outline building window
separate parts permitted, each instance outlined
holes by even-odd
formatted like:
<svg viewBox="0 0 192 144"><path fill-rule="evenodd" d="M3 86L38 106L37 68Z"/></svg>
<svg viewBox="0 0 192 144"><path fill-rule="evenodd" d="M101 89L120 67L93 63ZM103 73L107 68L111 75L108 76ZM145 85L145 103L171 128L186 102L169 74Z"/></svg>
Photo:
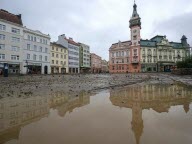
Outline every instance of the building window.
<svg viewBox="0 0 192 144"><path fill-rule="evenodd" d="M14 37L12 37L12 42L20 42L20 38Z"/></svg>
<svg viewBox="0 0 192 144"><path fill-rule="evenodd" d="M20 34L20 30L15 28L12 28L12 32L18 34Z"/></svg>
<svg viewBox="0 0 192 144"><path fill-rule="evenodd" d="M54 47L52 45L52 50L54 50Z"/></svg>
<svg viewBox="0 0 192 144"><path fill-rule="evenodd" d="M17 55L11 55L11 60L19 60L19 56Z"/></svg>
<svg viewBox="0 0 192 144"><path fill-rule="evenodd" d="M64 53L66 53L66 50L64 50Z"/></svg>
<svg viewBox="0 0 192 144"><path fill-rule="evenodd" d="M58 60L57 59L56 64L58 64Z"/></svg>
<svg viewBox="0 0 192 144"><path fill-rule="evenodd" d="M114 57L114 53L112 53L112 57Z"/></svg>
<svg viewBox="0 0 192 144"><path fill-rule="evenodd" d="M145 59L143 59L144 64L145 63Z"/></svg>
<svg viewBox="0 0 192 144"><path fill-rule="evenodd" d="M59 58L59 56L60 55L56 54L56 58Z"/></svg>
<svg viewBox="0 0 192 144"><path fill-rule="evenodd" d="M3 60L5 59L5 54L0 54L0 59Z"/></svg>
<svg viewBox="0 0 192 144"><path fill-rule="evenodd" d="M30 54L27 54L27 59L30 60Z"/></svg>
<svg viewBox="0 0 192 144"><path fill-rule="evenodd" d="M16 46L12 46L11 49L13 51L20 51L20 48Z"/></svg>
<svg viewBox="0 0 192 144"><path fill-rule="evenodd" d="M0 44L0 50L4 50L5 49L5 45L4 44Z"/></svg>
<svg viewBox="0 0 192 144"><path fill-rule="evenodd" d="M137 35L135 35L134 37L133 35L133 40L137 40Z"/></svg>
<svg viewBox="0 0 192 144"><path fill-rule="evenodd" d="M61 49L61 52L63 52L63 49Z"/></svg>
<svg viewBox="0 0 192 144"><path fill-rule="evenodd" d="M58 48L56 48L56 51L58 51Z"/></svg>
<svg viewBox="0 0 192 144"><path fill-rule="evenodd" d="M62 60L63 59L63 55L61 55Z"/></svg>
<svg viewBox="0 0 192 144"><path fill-rule="evenodd" d="M0 35L0 40L5 40L5 35L1 34Z"/></svg>
<svg viewBox="0 0 192 144"><path fill-rule="evenodd" d="M45 44L45 39L43 39L43 43Z"/></svg>
<svg viewBox="0 0 192 144"><path fill-rule="evenodd" d="M52 57L54 57L54 53L52 53Z"/></svg>
<svg viewBox="0 0 192 144"><path fill-rule="evenodd" d="M39 55L39 61L42 61L42 55Z"/></svg>
<svg viewBox="0 0 192 144"><path fill-rule="evenodd" d="M2 24L0 24L0 30L5 31L6 30L6 26Z"/></svg>
<svg viewBox="0 0 192 144"><path fill-rule="evenodd" d="M30 50L30 44L27 44L27 50Z"/></svg>
<svg viewBox="0 0 192 144"><path fill-rule="evenodd" d="M33 41L33 36L31 36L31 41Z"/></svg>
<svg viewBox="0 0 192 144"><path fill-rule="evenodd" d="M40 39L40 43L42 43L42 39Z"/></svg>
<svg viewBox="0 0 192 144"><path fill-rule="evenodd" d="M63 65L63 61L61 61L61 65Z"/></svg>
<svg viewBox="0 0 192 144"><path fill-rule="evenodd" d="M33 60L36 60L37 58L38 57L34 54L33 56Z"/></svg>
<svg viewBox="0 0 192 144"><path fill-rule="evenodd" d="M64 55L64 59L66 59L66 55Z"/></svg>
<svg viewBox="0 0 192 144"><path fill-rule="evenodd" d="M124 51L122 51L122 56L124 56Z"/></svg>
<svg viewBox="0 0 192 144"><path fill-rule="evenodd" d="M45 48L45 53L48 53L48 48Z"/></svg>
<svg viewBox="0 0 192 144"><path fill-rule="evenodd" d="M39 47L39 51L42 52L42 47Z"/></svg>
<svg viewBox="0 0 192 144"><path fill-rule="evenodd" d="M48 57L46 55L45 57L45 61L48 61Z"/></svg>
<svg viewBox="0 0 192 144"><path fill-rule="evenodd" d="M34 45L34 51L37 51L37 47L38 46Z"/></svg>
<svg viewBox="0 0 192 144"><path fill-rule="evenodd" d="M30 40L30 36L28 34L28 40Z"/></svg>
<svg viewBox="0 0 192 144"><path fill-rule="evenodd" d="M54 60L52 60L52 64L54 64Z"/></svg>
<svg viewBox="0 0 192 144"><path fill-rule="evenodd" d="M36 37L34 37L34 41L36 42Z"/></svg>

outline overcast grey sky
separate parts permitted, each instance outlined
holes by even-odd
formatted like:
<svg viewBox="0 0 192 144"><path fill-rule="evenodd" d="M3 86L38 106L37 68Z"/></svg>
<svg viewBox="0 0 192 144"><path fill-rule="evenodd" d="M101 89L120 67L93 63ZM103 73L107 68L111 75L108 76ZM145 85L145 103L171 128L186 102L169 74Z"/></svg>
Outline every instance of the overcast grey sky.
<svg viewBox="0 0 192 144"><path fill-rule="evenodd" d="M90 45L91 51L99 55L108 60L108 50L112 43L120 41L130 40L129 20L132 14L133 8L133 0L0 0L0 9L5 9L12 13L17 14L21 13L24 25L31 29L38 30L51 35L51 41L56 41L59 34L66 34L67 37L73 37L74 40L80 42ZM142 39L149 39L156 35L166 35L170 41L176 41L180 42L180 39L184 33L188 38L188 42L192 45L192 0L136 0L138 7L138 12L140 15L142 23L142 28L141 35Z"/></svg>

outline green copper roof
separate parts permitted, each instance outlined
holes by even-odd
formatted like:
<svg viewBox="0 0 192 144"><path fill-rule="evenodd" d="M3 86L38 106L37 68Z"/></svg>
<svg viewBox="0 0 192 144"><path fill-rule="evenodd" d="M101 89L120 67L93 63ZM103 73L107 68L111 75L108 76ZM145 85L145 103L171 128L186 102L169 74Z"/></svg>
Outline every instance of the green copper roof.
<svg viewBox="0 0 192 144"><path fill-rule="evenodd" d="M140 43L141 46L144 47L156 47L156 42L149 40L141 40Z"/></svg>
<svg viewBox="0 0 192 144"><path fill-rule="evenodd" d="M158 35L156 36L152 38L151 37L151 41L156 41L154 42L160 43L161 41L165 36L160 36Z"/></svg>
<svg viewBox="0 0 192 144"><path fill-rule="evenodd" d="M182 49L183 47L182 43L170 42L170 43L173 48Z"/></svg>

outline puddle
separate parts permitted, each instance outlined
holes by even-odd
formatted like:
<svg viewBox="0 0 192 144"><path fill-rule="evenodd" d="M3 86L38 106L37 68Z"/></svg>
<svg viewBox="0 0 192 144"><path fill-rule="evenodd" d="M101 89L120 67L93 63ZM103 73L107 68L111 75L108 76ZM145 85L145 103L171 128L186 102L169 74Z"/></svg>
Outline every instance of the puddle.
<svg viewBox="0 0 192 144"><path fill-rule="evenodd" d="M102 91L97 94L89 94L83 92L75 96L70 96L61 91L45 96L11 97L0 99L0 144L118 144L160 144L164 143L169 144L179 144L183 143L188 144L192 144L192 139L191 135L192 131L192 113L191 109L192 95L192 90L186 87L179 85L159 85L135 85L125 88Z"/></svg>

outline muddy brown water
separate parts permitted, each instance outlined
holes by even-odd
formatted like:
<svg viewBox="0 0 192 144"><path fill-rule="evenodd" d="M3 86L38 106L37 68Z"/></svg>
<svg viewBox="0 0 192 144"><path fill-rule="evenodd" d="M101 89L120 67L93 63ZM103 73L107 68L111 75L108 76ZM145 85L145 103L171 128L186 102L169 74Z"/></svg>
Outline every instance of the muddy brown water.
<svg viewBox="0 0 192 144"><path fill-rule="evenodd" d="M192 104L192 89L179 85L135 85L124 88L118 88L110 90L106 90L95 94L88 94L83 92L77 96L70 96L61 91L46 96L8 97L0 99L0 144L182 144L192 144Z"/></svg>

